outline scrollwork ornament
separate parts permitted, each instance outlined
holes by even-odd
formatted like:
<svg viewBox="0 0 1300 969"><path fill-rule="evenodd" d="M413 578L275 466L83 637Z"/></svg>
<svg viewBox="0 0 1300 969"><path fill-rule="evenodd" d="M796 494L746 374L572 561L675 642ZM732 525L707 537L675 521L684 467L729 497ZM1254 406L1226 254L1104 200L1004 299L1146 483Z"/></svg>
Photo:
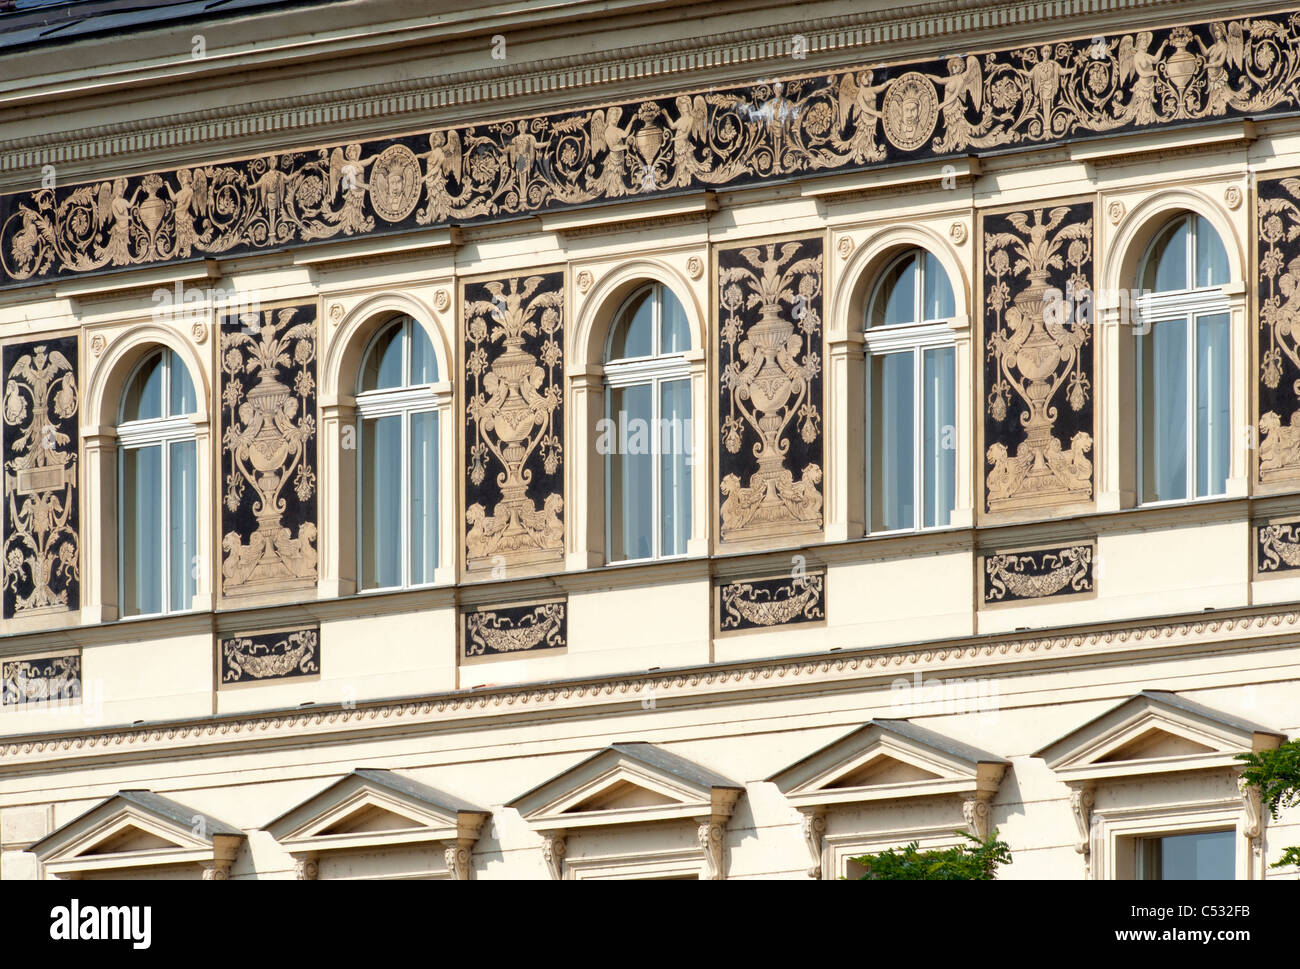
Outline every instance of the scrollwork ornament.
<svg viewBox="0 0 1300 969"><path fill-rule="evenodd" d="M1258 293L1259 317L1258 348L1260 367L1258 378L1258 478L1264 484L1300 477L1300 426L1295 418L1300 411L1300 241L1300 178L1288 177L1279 179L1260 179L1257 185Z"/></svg>

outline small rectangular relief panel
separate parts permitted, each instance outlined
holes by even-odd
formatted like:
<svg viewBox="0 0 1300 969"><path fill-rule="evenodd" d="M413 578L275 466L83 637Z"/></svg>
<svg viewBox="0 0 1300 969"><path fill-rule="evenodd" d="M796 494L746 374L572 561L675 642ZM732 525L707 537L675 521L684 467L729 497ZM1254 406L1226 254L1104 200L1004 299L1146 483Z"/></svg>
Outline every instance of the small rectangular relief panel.
<svg viewBox="0 0 1300 969"><path fill-rule="evenodd" d="M319 627L313 627L244 634L218 639L218 658L219 682L221 686L301 677L321 673Z"/></svg>
<svg viewBox="0 0 1300 969"><path fill-rule="evenodd" d="M1096 594L1094 567L1095 545L1089 542L1061 546L993 552L983 555L982 604L986 606L1008 603Z"/></svg>
<svg viewBox="0 0 1300 969"><path fill-rule="evenodd" d="M474 659L543 650L567 648L567 600L559 599L519 604L475 607L462 613L463 658Z"/></svg>
<svg viewBox="0 0 1300 969"><path fill-rule="evenodd" d="M716 585L718 628L719 634L758 629L769 629L782 626L822 622L826 620L825 570L723 580Z"/></svg>
<svg viewBox="0 0 1300 969"><path fill-rule="evenodd" d="M1261 523L1254 527L1255 571L1257 578L1300 570L1300 519Z"/></svg>
<svg viewBox="0 0 1300 969"><path fill-rule="evenodd" d="M8 706L55 700L65 701L82 696L81 659L79 653L35 658L7 660L0 664L0 705Z"/></svg>

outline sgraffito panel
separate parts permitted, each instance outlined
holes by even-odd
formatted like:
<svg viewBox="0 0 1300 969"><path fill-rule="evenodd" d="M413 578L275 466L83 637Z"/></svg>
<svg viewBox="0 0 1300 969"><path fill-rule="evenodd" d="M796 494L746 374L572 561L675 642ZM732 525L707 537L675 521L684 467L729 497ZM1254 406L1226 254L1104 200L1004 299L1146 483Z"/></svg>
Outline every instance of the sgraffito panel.
<svg viewBox="0 0 1300 969"><path fill-rule="evenodd" d="M1074 544L1043 549L991 553L984 558L983 603L988 604L1063 596L1089 592L1094 588L1093 568L1094 548L1091 544Z"/></svg>
<svg viewBox="0 0 1300 969"><path fill-rule="evenodd" d="M464 284L463 297L465 354L466 566L471 569L560 560L564 550L564 403L563 382L564 272L557 271Z"/></svg>
<svg viewBox="0 0 1300 969"><path fill-rule="evenodd" d="M718 587L719 627L722 632L772 628L782 626L826 620L825 572L803 572L771 577L740 579L721 583Z"/></svg>
<svg viewBox="0 0 1300 969"><path fill-rule="evenodd" d="M1300 404L1300 177L1258 180L1257 184L1258 334L1259 371L1256 380L1258 411L1258 474L1261 484L1300 478L1300 424L1295 423Z"/></svg>
<svg viewBox="0 0 1300 969"><path fill-rule="evenodd" d="M468 658L511 654L529 651L564 648L567 644L567 602L563 600L517 605L480 608L463 613L464 656Z"/></svg>
<svg viewBox="0 0 1300 969"><path fill-rule="evenodd" d="M1259 525L1254 529L1255 543L1256 571L1258 575L1276 574L1300 569L1300 521L1270 522Z"/></svg>
<svg viewBox="0 0 1300 969"><path fill-rule="evenodd" d="M275 680L320 673L319 630L314 628L252 634L221 639L219 645L220 683L231 684L267 680Z"/></svg>
<svg viewBox="0 0 1300 969"><path fill-rule="evenodd" d="M17 705L46 701L69 700L82 696L81 657L77 654L31 659L9 660L0 665L0 705Z"/></svg>
<svg viewBox="0 0 1300 969"><path fill-rule="evenodd" d="M3 618L8 619L77 610L80 606L79 437L78 338L71 335L6 345L0 353L0 368L4 376L3 429L4 497L4 569Z"/></svg>
<svg viewBox="0 0 1300 969"><path fill-rule="evenodd" d="M249 159L195 163L176 169L0 196L0 285L200 257L233 255L323 240L489 220L631 197L758 184L809 174L859 170L921 159L1042 144L1214 119L1291 113L1300 108L1300 18L1279 14L1080 38L902 63L880 64L527 116L352 143L290 148Z"/></svg>
<svg viewBox="0 0 1300 969"><path fill-rule="evenodd" d="M719 454L721 541L732 543L822 529L823 397L823 241L821 236L792 241L774 242L718 250L719 388Z"/></svg>
<svg viewBox="0 0 1300 969"><path fill-rule="evenodd" d="M1093 204L1087 201L983 216L983 264L985 497L988 512L1013 511L1089 501L1093 495L1093 332L1091 314L1094 264Z"/></svg>
<svg viewBox="0 0 1300 969"><path fill-rule="evenodd" d="M313 586L317 579L317 405L316 362L318 341L316 304L306 303L226 316L221 320L222 506L222 591L225 596L261 594Z"/></svg>

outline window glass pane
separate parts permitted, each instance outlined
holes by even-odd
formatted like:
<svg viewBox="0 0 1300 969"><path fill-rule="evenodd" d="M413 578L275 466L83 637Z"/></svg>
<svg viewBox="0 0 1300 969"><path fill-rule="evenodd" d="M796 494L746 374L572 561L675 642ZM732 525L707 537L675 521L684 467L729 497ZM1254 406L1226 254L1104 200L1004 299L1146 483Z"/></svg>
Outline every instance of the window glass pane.
<svg viewBox="0 0 1300 969"><path fill-rule="evenodd" d="M653 457L651 453L652 385L644 384L610 390L610 417L617 429L610 442L609 473L611 561L647 558L653 556Z"/></svg>
<svg viewBox="0 0 1300 969"><path fill-rule="evenodd" d="M1181 291L1188 288L1187 270L1188 220L1185 216L1180 218L1161 232L1152 248L1144 274L1143 287L1146 291L1157 292Z"/></svg>
<svg viewBox="0 0 1300 969"><path fill-rule="evenodd" d="M197 548L196 541L196 443L191 440L170 443L168 514L169 540L169 609L174 611L190 609L196 589Z"/></svg>
<svg viewBox="0 0 1300 969"><path fill-rule="evenodd" d="M168 416L179 416L197 413L197 400L195 390L187 369L174 353L167 351L166 356L169 370L170 386Z"/></svg>
<svg viewBox="0 0 1300 969"><path fill-rule="evenodd" d="M1197 287L1221 286L1229 281L1228 262L1226 251L1218 234L1206 219L1198 216L1196 220L1196 245L1195 249L1196 283Z"/></svg>
<svg viewBox="0 0 1300 969"><path fill-rule="evenodd" d="M124 616L160 613L163 609L162 586L162 512L159 499L163 492L162 477L162 451L160 445L154 447L125 449L122 456L123 463L122 530L123 608Z"/></svg>
<svg viewBox="0 0 1300 969"><path fill-rule="evenodd" d="M437 382L437 366L430 340L422 325L412 320L409 327L411 336L411 374L409 384L415 386Z"/></svg>
<svg viewBox="0 0 1300 969"><path fill-rule="evenodd" d="M871 396L869 413L871 444L871 523L874 531L914 527L915 423L914 373L916 356L912 351L874 356L871 361L870 388Z"/></svg>
<svg viewBox="0 0 1300 969"><path fill-rule="evenodd" d="M947 319L955 315L955 303L952 289L946 273L939 261L933 254L926 252L925 257L925 270L922 276L924 320L940 320Z"/></svg>
<svg viewBox="0 0 1300 969"><path fill-rule="evenodd" d="M163 384L164 354L157 353L144 362L133 376L125 394L122 417L123 421L154 419L163 417Z"/></svg>
<svg viewBox="0 0 1300 969"><path fill-rule="evenodd" d="M1139 374L1141 382L1142 418L1140 433L1143 473L1143 501L1184 499L1188 497L1187 466L1187 406L1188 396L1187 353L1187 324L1185 320L1167 320L1153 324L1148 334L1138 336Z"/></svg>
<svg viewBox="0 0 1300 969"><path fill-rule="evenodd" d="M635 294L623 307L616 318L608 356L609 360L651 356L653 352L653 287L648 287Z"/></svg>
<svg viewBox="0 0 1300 969"><path fill-rule="evenodd" d="M1205 496L1225 493L1229 458L1229 319L1226 313L1198 317L1196 325L1196 418L1197 496Z"/></svg>
<svg viewBox="0 0 1300 969"><path fill-rule="evenodd" d="M402 363L402 331L404 325L400 322L390 326L380 334L372 344L362 369L361 391L367 391L399 387L403 384Z"/></svg>
<svg viewBox="0 0 1300 969"><path fill-rule="evenodd" d="M953 348L925 350L923 365L923 422L922 435L924 469L923 490L924 516L923 525L928 528L948 525L955 500L955 352Z"/></svg>
<svg viewBox="0 0 1300 969"><path fill-rule="evenodd" d="M917 321L915 302L916 253L909 253L889 268L882 278L877 291L869 322L871 326L892 325Z"/></svg>
<svg viewBox="0 0 1300 969"><path fill-rule="evenodd" d="M660 487L662 510L661 555L685 554L691 519L689 450L691 445L689 380L674 380L661 383L659 443L660 455Z"/></svg>
<svg viewBox="0 0 1300 969"><path fill-rule="evenodd" d="M361 480L362 580L363 588L397 587L402 581L401 556L402 537L401 532L401 417L396 415L363 421L360 476Z"/></svg>
<svg viewBox="0 0 1300 969"><path fill-rule="evenodd" d="M410 414L410 485L411 585L433 581L437 558L438 477L437 472L437 415L434 411Z"/></svg>
<svg viewBox="0 0 1300 969"><path fill-rule="evenodd" d="M660 349L660 354L672 354L684 352L690 349L690 338L688 325L684 310L678 299L666 287L660 286L658 290L662 298Z"/></svg>
<svg viewBox="0 0 1300 969"><path fill-rule="evenodd" d="M1235 876L1235 831L1229 830L1143 839L1138 842L1137 877L1143 880L1233 880Z"/></svg>

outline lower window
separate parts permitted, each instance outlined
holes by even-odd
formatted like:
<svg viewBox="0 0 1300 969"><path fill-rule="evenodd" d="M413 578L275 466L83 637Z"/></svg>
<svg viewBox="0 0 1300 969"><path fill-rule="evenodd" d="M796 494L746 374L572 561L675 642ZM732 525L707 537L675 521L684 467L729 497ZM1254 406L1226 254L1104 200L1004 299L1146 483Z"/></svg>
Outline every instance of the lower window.
<svg viewBox="0 0 1300 969"><path fill-rule="evenodd" d="M1139 880L1234 880L1236 871L1235 860L1236 831L1232 829L1135 839L1135 877Z"/></svg>

